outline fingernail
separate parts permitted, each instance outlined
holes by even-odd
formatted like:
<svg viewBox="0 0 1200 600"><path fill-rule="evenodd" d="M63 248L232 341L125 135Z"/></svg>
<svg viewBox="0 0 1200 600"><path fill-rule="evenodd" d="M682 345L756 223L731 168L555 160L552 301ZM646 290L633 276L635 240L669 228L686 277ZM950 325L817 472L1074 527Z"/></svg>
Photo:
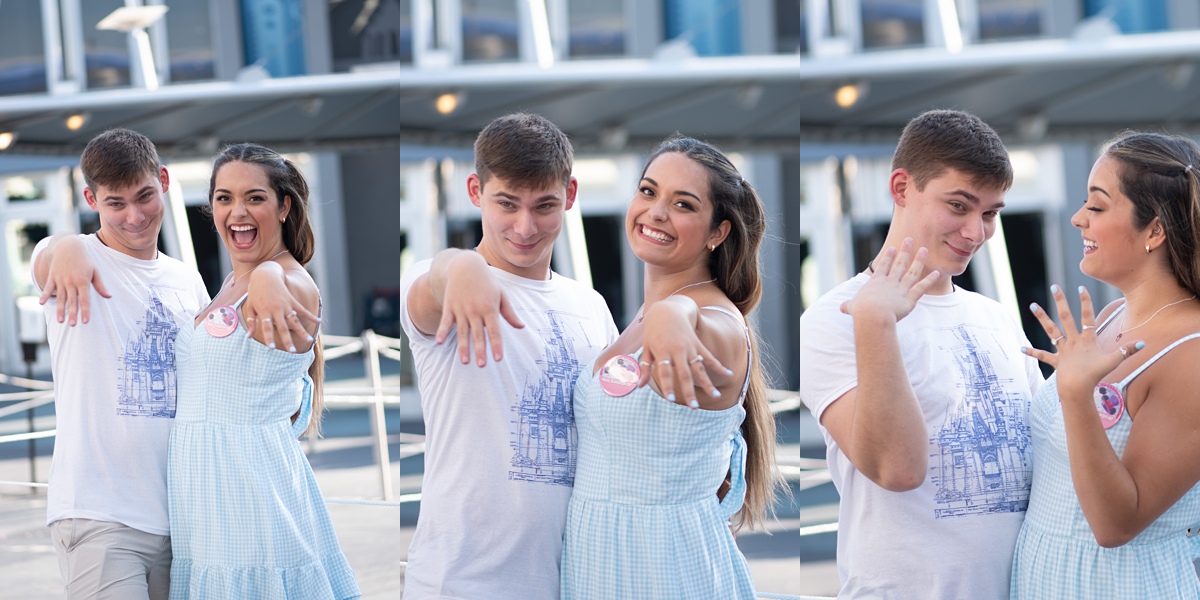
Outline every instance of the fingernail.
<svg viewBox="0 0 1200 600"><path fill-rule="evenodd" d="M1031 303L1029 306L1030 311L1036 313L1039 309L1039 307L1037 303Z"/></svg>
<svg viewBox="0 0 1200 600"><path fill-rule="evenodd" d="M1145 346L1144 342L1140 341L1139 341L1135 343L1135 347L1138 351L1139 350L1143 349Z"/></svg>
<svg viewBox="0 0 1200 600"><path fill-rule="evenodd" d="M721 394L719 390L714 388L711 393L710 395L715 399L716 398L720 398Z"/></svg>
<svg viewBox="0 0 1200 600"><path fill-rule="evenodd" d="M1052 284L1050 289L1052 293L1056 294L1060 291L1059 290L1058 286L1056 284Z"/></svg>
<svg viewBox="0 0 1200 600"><path fill-rule="evenodd" d="M667 395L667 399L672 402L675 402L676 398L674 394L672 393L671 393Z"/></svg>
<svg viewBox="0 0 1200 600"><path fill-rule="evenodd" d="M728 375L733 375L733 371L730 369L726 369L727 376Z"/></svg>
<svg viewBox="0 0 1200 600"><path fill-rule="evenodd" d="M1028 354L1028 348L1023 346L1020 349L1021 353L1026 354Z"/></svg>
<svg viewBox="0 0 1200 600"><path fill-rule="evenodd" d="M1085 287L1081 285L1078 287L1078 291L1081 295L1082 294L1085 292Z"/></svg>
<svg viewBox="0 0 1200 600"><path fill-rule="evenodd" d="M269 348L274 349L276 349L276 344L272 342L272 343L269 344Z"/></svg>
<svg viewBox="0 0 1200 600"><path fill-rule="evenodd" d="M314 340L313 336L309 335L307 337L307 341L309 342L313 342Z"/></svg>
<svg viewBox="0 0 1200 600"><path fill-rule="evenodd" d="M296 349L294 345L290 345L289 348L289 352L294 353L296 352Z"/></svg>
<svg viewBox="0 0 1200 600"><path fill-rule="evenodd" d="M693 409L695 409L699 408L699 404L697 400L694 399L689 402L689 406Z"/></svg>

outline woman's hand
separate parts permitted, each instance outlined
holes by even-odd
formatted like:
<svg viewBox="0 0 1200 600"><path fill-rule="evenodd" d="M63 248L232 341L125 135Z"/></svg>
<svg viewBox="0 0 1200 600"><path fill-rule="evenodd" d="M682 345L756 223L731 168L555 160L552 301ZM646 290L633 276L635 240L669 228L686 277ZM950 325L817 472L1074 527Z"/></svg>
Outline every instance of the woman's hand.
<svg viewBox="0 0 1200 600"><path fill-rule="evenodd" d="M321 319L312 314L288 289L282 264L272 261L261 263L249 276L248 297L242 308L247 324L247 337L253 337L261 331L261 341L270 348L275 349L277 344L292 353L297 353L297 340L305 340L309 345L315 340L302 325L305 320L319 325Z"/></svg>
<svg viewBox="0 0 1200 600"><path fill-rule="evenodd" d="M677 392L682 395L682 403L692 408L700 407L694 391L697 386L703 388L714 398L720 398L721 394L709 374L733 375L710 351L700 340L696 333L700 310L692 299L681 294L667 298L652 305L644 316L643 351L640 364L642 370L638 386L643 386L655 375L662 396L675 403Z"/></svg>
<svg viewBox="0 0 1200 600"><path fill-rule="evenodd" d="M1081 319L1081 327L1077 327L1073 314L1062 290L1056 285L1051 285L1051 291L1055 301L1061 324L1056 324L1044 310L1035 303L1030 305L1030 310L1038 320L1056 348L1056 353L1033 348L1022 349L1026 354L1050 365L1056 369L1060 397L1085 396L1090 399L1093 388L1103 377L1114 369L1126 358L1144 347L1144 343L1139 341L1125 344L1106 352L1101 348L1097 338L1094 311L1090 295L1084 286L1079 286Z"/></svg>

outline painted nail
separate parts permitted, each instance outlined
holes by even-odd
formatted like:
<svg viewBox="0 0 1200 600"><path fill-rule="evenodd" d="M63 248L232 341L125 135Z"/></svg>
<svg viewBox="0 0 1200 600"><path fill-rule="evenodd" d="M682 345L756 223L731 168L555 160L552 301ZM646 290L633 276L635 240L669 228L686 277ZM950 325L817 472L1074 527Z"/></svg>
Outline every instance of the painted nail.
<svg viewBox="0 0 1200 600"><path fill-rule="evenodd" d="M1028 354L1029 350L1027 347L1022 346L1020 349L1020 351L1024 354Z"/></svg>
<svg viewBox="0 0 1200 600"><path fill-rule="evenodd" d="M1144 342L1140 341L1139 341L1135 343L1135 347L1138 351L1139 350L1143 349L1145 346Z"/></svg>
<svg viewBox="0 0 1200 600"><path fill-rule="evenodd" d="M672 393L671 393L667 395L667 399L672 402L675 402L676 398L674 394Z"/></svg>
<svg viewBox="0 0 1200 600"><path fill-rule="evenodd" d="M313 336L309 335L307 337L307 341L309 342L313 342L314 340Z"/></svg>
<svg viewBox="0 0 1200 600"><path fill-rule="evenodd" d="M1081 285L1078 287L1078 291L1081 295L1082 294L1085 292L1085 287Z"/></svg>
<svg viewBox="0 0 1200 600"><path fill-rule="evenodd" d="M276 344L273 342L269 344L269 348L274 349L276 349Z"/></svg>
<svg viewBox="0 0 1200 600"><path fill-rule="evenodd" d="M733 371L730 369L726 369L726 374L729 375L733 375Z"/></svg>
<svg viewBox="0 0 1200 600"><path fill-rule="evenodd" d="M1031 303L1029 306L1030 311L1036 313L1039 309L1039 307L1037 303Z"/></svg>
<svg viewBox="0 0 1200 600"><path fill-rule="evenodd" d="M721 394L719 390L715 388L711 391L711 395L714 399L716 398L720 398Z"/></svg>
<svg viewBox="0 0 1200 600"><path fill-rule="evenodd" d="M294 345L290 345L288 350L290 351L288 352L295 353L296 351L296 349Z"/></svg>
<svg viewBox="0 0 1200 600"><path fill-rule="evenodd" d="M689 406L693 409L697 409L699 408L699 404L697 400L694 399L689 402Z"/></svg>
<svg viewBox="0 0 1200 600"><path fill-rule="evenodd" d="M1056 284L1052 284L1050 289L1053 294L1057 294L1059 292L1059 288Z"/></svg>

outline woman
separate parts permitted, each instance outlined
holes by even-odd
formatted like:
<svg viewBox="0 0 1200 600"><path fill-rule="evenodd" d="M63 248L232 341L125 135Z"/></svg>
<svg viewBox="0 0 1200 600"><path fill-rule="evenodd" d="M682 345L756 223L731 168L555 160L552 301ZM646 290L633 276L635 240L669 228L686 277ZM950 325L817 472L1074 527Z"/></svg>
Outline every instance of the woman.
<svg viewBox="0 0 1200 600"><path fill-rule="evenodd" d="M1010 586L1012 598L1198 598L1200 589L1191 560L1197 555L1192 535L1200 524L1200 460L1200 369L1200 245L1200 148L1187 138L1144 133L1123 135L1110 144L1090 172L1086 203L1071 219L1084 238L1083 273L1118 288L1123 296L1094 317L1090 294L1081 286L1079 327L1062 290L1051 288L1062 324L1057 326L1039 306L1030 307L1056 346L1056 352L1026 349L1029 354L1055 367L1057 372L1040 389L1031 406L1031 433L1035 460L1030 501L1016 550Z"/></svg>
<svg viewBox="0 0 1200 600"><path fill-rule="evenodd" d="M169 447L168 494L174 560L171 575L171 598L341 599L360 597L353 574L338 545L321 493L297 439L303 434L316 434L320 422L323 367L317 330L320 293L303 266L312 257L314 238L308 218L308 186L292 162L259 145L243 144L228 147L215 159L210 186L210 208L219 235L231 257L232 273L210 305L197 316L195 329L178 337L179 402Z"/></svg>
<svg viewBox="0 0 1200 600"><path fill-rule="evenodd" d="M645 263L645 300L638 316L577 383L573 400L580 445L575 485L569 507L562 562L562 598L692 598L708 600L756 597L747 564L735 544L727 519L734 518L735 527L758 525L774 499L775 425L767 403L754 335L744 319L762 296L757 253L766 226L761 201L725 156L711 146L688 137L666 140L650 158L626 217L626 233L633 252ZM617 374L632 370L643 387ZM718 498L718 490L727 479L732 486Z"/></svg>

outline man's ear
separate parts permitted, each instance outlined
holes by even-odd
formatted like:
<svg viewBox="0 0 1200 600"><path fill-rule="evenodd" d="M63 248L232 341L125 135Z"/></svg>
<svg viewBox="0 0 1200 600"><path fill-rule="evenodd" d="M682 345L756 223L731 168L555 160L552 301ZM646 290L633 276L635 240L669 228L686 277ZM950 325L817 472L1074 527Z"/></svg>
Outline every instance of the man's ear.
<svg viewBox="0 0 1200 600"><path fill-rule="evenodd" d="M901 207L905 207L910 193L916 189L915 183L910 173L904 168L898 168L891 173L889 181L889 188L895 205Z"/></svg>
<svg viewBox="0 0 1200 600"><path fill-rule="evenodd" d="M98 203L94 195L93 191L89 188L85 188L83 192L87 205L93 210L98 212Z"/></svg>
<svg viewBox="0 0 1200 600"><path fill-rule="evenodd" d="M482 187L482 183L480 178L477 173L472 173L467 179L468 194L472 203L476 208L481 207Z"/></svg>
<svg viewBox="0 0 1200 600"><path fill-rule="evenodd" d="M569 181L566 190L566 199L564 207L565 211L571 209L576 199L577 195L578 183L576 178L572 176Z"/></svg>

